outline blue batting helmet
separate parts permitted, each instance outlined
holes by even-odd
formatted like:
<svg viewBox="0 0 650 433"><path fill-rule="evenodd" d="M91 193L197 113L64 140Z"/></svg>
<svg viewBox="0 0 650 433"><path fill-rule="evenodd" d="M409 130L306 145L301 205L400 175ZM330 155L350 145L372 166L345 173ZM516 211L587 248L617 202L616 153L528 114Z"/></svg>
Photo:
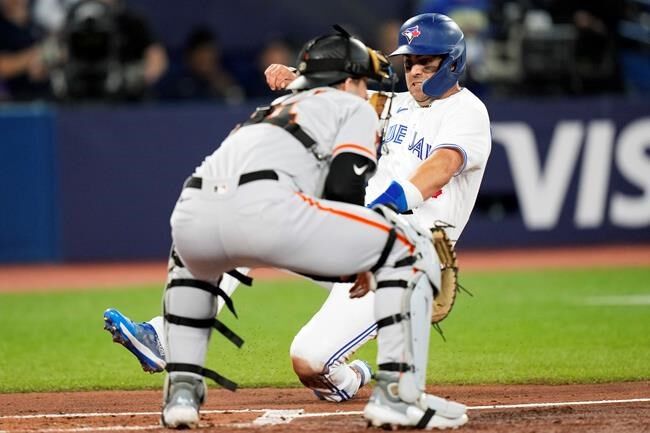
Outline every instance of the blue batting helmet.
<svg viewBox="0 0 650 433"><path fill-rule="evenodd" d="M390 55L441 55L445 57L435 75L424 82L422 88L424 93L432 97L439 97L457 82L465 69L466 60L464 34L456 23L446 15L434 13L427 13L412 17L401 25L398 41L398 48Z"/></svg>

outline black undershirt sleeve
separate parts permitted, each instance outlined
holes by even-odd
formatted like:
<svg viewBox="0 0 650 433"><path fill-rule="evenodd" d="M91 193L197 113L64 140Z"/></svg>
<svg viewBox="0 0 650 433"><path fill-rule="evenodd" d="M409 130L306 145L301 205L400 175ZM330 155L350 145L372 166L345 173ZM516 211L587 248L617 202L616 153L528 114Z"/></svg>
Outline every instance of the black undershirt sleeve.
<svg viewBox="0 0 650 433"><path fill-rule="evenodd" d="M331 163L329 172L325 182L323 198L330 200L339 201L364 206L365 188L369 177L374 173L376 166L375 162L366 157L358 154L347 152L343 152L335 156Z"/></svg>

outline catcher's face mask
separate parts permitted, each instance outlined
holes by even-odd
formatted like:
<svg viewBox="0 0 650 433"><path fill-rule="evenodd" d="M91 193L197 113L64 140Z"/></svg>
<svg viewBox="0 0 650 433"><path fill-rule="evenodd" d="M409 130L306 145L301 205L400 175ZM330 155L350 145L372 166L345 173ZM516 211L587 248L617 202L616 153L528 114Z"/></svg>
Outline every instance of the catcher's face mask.
<svg viewBox="0 0 650 433"><path fill-rule="evenodd" d="M326 35L315 38L305 44L298 57L297 68L300 75L286 88L290 90L302 90L322 86L334 85L348 78L367 78L371 81L381 83L390 81L394 75L390 63L384 54L368 47L360 40L352 36L340 26L335 25L336 34Z"/></svg>

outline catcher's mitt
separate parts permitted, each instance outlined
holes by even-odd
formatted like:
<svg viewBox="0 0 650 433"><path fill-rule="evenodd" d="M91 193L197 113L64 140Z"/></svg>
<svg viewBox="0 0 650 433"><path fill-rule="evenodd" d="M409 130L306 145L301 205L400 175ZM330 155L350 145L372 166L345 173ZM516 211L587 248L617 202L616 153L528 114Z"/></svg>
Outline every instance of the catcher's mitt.
<svg viewBox="0 0 650 433"><path fill-rule="evenodd" d="M434 298L434 302L431 321L434 325L440 322L448 316L454 304L457 292L459 287L457 279L458 275L458 270L456 253L453 245L443 227L437 226L432 229L434 246L440 261L441 269L441 282L438 293Z"/></svg>

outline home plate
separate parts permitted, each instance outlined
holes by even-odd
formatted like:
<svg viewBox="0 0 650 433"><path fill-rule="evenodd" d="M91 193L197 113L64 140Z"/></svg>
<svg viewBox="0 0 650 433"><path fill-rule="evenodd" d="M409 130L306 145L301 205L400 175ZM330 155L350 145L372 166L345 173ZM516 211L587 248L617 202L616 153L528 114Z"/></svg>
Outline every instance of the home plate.
<svg viewBox="0 0 650 433"><path fill-rule="evenodd" d="M290 410L267 410L264 414L253 421L253 425L267 425L286 424L291 422L295 418L299 416L304 413L304 409L294 409Z"/></svg>

